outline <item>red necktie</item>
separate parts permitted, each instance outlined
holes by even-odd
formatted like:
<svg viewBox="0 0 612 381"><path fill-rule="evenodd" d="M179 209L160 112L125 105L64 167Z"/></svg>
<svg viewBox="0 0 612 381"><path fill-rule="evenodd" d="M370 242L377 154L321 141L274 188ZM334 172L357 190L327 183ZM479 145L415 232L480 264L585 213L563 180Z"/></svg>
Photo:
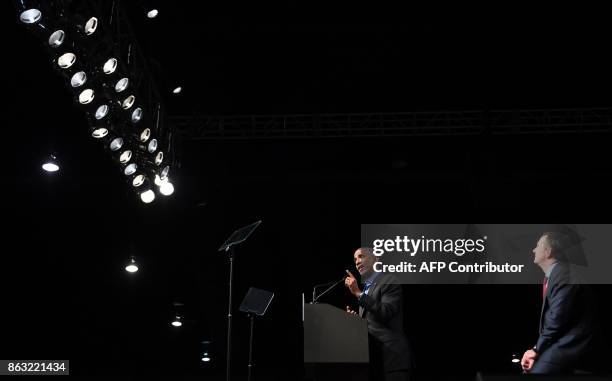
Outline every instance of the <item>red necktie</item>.
<svg viewBox="0 0 612 381"><path fill-rule="evenodd" d="M549 278L545 277L543 282L543 286L542 295L543 299L545 299L547 293L548 283L548 279Z"/></svg>

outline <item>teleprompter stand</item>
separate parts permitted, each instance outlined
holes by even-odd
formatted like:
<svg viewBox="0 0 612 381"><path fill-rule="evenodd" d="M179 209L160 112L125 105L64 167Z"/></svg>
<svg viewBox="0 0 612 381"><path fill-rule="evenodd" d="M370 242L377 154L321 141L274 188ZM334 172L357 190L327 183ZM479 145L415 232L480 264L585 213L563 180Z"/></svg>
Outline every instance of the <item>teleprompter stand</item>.
<svg viewBox="0 0 612 381"><path fill-rule="evenodd" d="M232 306L233 284L233 269L235 254L234 247L245 241L261 223L261 220L237 230L227 239L219 249L219 251L225 252L228 254L229 264L229 282L228 303L227 326L227 337L226 372L226 381L231 381L231 349L232 327Z"/></svg>
<svg viewBox="0 0 612 381"><path fill-rule="evenodd" d="M249 352L248 373L247 381L251 381L253 362L253 343L254 327L255 315L263 316L275 295L271 292L251 287L248 291L241 304L239 310L246 313L250 320Z"/></svg>

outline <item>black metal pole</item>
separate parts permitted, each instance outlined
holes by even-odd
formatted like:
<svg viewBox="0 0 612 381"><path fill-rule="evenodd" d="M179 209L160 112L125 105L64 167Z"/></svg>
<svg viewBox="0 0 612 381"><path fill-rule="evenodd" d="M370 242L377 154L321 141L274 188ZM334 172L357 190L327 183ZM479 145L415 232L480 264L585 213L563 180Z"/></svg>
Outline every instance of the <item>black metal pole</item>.
<svg viewBox="0 0 612 381"><path fill-rule="evenodd" d="M234 251L232 247L228 247L229 269L229 288L228 303L227 326L227 337L226 372L226 381L231 381L231 374L230 370L231 364L231 348L232 326L232 305L233 283L233 273L234 255Z"/></svg>
<svg viewBox="0 0 612 381"><path fill-rule="evenodd" d="M254 325L254 318L255 318L254 314L250 314L250 332L249 353L248 374L248 376L247 381L251 381L251 377L253 365L252 360L253 347Z"/></svg>

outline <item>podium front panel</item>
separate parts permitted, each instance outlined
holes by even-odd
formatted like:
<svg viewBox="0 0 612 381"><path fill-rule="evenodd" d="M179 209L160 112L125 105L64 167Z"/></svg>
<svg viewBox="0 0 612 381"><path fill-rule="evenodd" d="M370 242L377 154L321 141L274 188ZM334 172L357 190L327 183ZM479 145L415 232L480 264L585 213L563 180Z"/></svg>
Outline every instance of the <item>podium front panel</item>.
<svg viewBox="0 0 612 381"><path fill-rule="evenodd" d="M367 321L357 316L351 315L340 309L327 304L304 304L304 363L369 363Z"/></svg>

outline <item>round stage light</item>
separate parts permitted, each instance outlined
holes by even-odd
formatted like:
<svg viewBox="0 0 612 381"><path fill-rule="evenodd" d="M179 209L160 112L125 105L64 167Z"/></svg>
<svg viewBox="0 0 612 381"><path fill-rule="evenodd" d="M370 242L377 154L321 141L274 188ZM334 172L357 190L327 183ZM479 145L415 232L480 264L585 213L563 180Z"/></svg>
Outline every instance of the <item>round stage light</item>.
<svg viewBox="0 0 612 381"><path fill-rule="evenodd" d="M139 122L142 118L143 116L143 112L142 108L138 107L132 112L131 119L132 122L135 123Z"/></svg>
<svg viewBox="0 0 612 381"><path fill-rule="evenodd" d="M159 176L161 177L159 178L163 181L167 180L168 176L169 176L170 166L165 166L161 171Z"/></svg>
<svg viewBox="0 0 612 381"><path fill-rule="evenodd" d="M177 315L174 320L171 324L175 327L179 327L182 326L181 317Z"/></svg>
<svg viewBox="0 0 612 381"><path fill-rule="evenodd" d="M144 143L145 142L149 139L151 134L151 130L148 128L146 128L141 132L140 137L140 141Z"/></svg>
<svg viewBox="0 0 612 381"><path fill-rule="evenodd" d="M96 119L99 120L103 118L107 115L109 110L109 106L107 105L101 105L96 109L95 116Z"/></svg>
<svg viewBox="0 0 612 381"><path fill-rule="evenodd" d="M158 152L154 160L155 164L159 166L163 161L164 157L164 155L163 151L159 151L161 152Z"/></svg>
<svg viewBox="0 0 612 381"><path fill-rule="evenodd" d="M63 69L64 69L68 68L74 64L76 60L76 55L72 53L65 53L58 58L57 62L59 67Z"/></svg>
<svg viewBox="0 0 612 381"><path fill-rule="evenodd" d="M37 22L41 19L42 15L42 14L40 10L35 8L31 8L31 9L24 10L20 15L20 21L27 24L32 24Z"/></svg>
<svg viewBox="0 0 612 381"><path fill-rule="evenodd" d="M119 150L123 145L123 138L119 137L118 137L114 139L113 139L110 144L109 147L113 152Z"/></svg>
<svg viewBox="0 0 612 381"><path fill-rule="evenodd" d="M142 185L145 181L145 176L141 174L137 175L136 175L132 181L132 185L135 187L138 187Z"/></svg>
<svg viewBox="0 0 612 381"><path fill-rule="evenodd" d="M129 79L127 78L122 78L116 83L115 87L115 91L119 93L120 92L124 91L128 86L129 82Z"/></svg>
<svg viewBox="0 0 612 381"><path fill-rule="evenodd" d="M140 194L140 199L141 197L142 202L147 203L151 203L155 198L155 193L150 189L149 189L144 192Z"/></svg>
<svg viewBox="0 0 612 381"><path fill-rule="evenodd" d="M98 24L98 19L95 17L91 17L86 23L84 29L85 34L87 35L91 35L92 34L96 31Z"/></svg>
<svg viewBox="0 0 612 381"><path fill-rule="evenodd" d="M133 106L133 105L135 101L135 96L131 95L130 94L122 103L122 108L126 110Z"/></svg>
<svg viewBox="0 0 612 381"><path fill-rule="evenodd" d="M92 137L96 138L97 139L105 137L108 133L109 132L107 128L103 127L101 127L93 129L92 133Z"/></svg>
<svg viewBox="0 0 612 381"><path fill-rule="evenodd" d="M148 152L151 153L155 152L157 150L158 144L157 140L156 139L152 139L149 143L147 147Z"/></svg>
<svg viewBox="0 0 612 381"><path fill-rule="evenodd" d="M132 175L137 171L138 167L136 163L131 163L127 165L124 170L124 174L127 176L131 176Z"/></svg>
<svg viewBox="0 0 612 381"><path fill-rule="evenodd" d="M169 181L166 179L164 180L163 181L157 173L154 178L154 184L158 186L161 186L164 182Z"/></svg>
<svg viewBox="0 0 612 381"><path fill-rule="evenodd" d="M159 188L161 194L165 196L168 196L174 193L174 187L172 183L168 181L165 182L161 184L160 189Z"/></svg>
<svg viewBox="0 0 612 381"><path fill-rule="evenodd" d="M103 68L103 72L106 74L111 74L116 70L118 62L117 61L115 58L110 58L104 63Z"/></svg>
<svg viewBox="0 0 612 381"><path fill-rule="evenodd" d="M47 162L42 165L42 167L45 171L50 172L55 172L59 170L59 165L53 162Z"/></svg>
<svg viewBox="0 0 612 381"><path fill-rule="evenodd" d="M48 172L55 172L59 170L60 169L59 164L56 157L53 155L49 155L48 159L42 164L43 171L44 170Z"/></svg>
<svg viewBox="0 0 612 381"><path fill-rule="evenodd" d="M62 45L64 41L65 37L65 32L62 30L57 30L51 34L48 40L49 47L56 48Z"/></svg>
<svg viewBox="0 0 612 381"><path fill-rule="evenodd" d="M127 150L123 152L122 152L119 159L120 163L124 164L130 161L132 157L132 152L131 150Z"/></svg>
<svg viewBox="0 0 612 381"><path fill-rule="evenodd" d="M132 273L134 273L138 271L138 266L133 256L128 263L125 268L126 271Z"/></svg>
<svg viewBox="0 0 612 381"><path fill-rule="evenodd" d="M91 89L84 89L80 94L78 98L79 99L79 103L84 104L88 104L93 101L94 97L94 91Z"/></svg>
<svg viewBox="0 0 612 381"><path fill-rule="evenodd" d="M80 71L76 73L71 77L70 83L73 88L76 88L81 86L85 83L87 79L87 75L84 71Z"/></svg>

